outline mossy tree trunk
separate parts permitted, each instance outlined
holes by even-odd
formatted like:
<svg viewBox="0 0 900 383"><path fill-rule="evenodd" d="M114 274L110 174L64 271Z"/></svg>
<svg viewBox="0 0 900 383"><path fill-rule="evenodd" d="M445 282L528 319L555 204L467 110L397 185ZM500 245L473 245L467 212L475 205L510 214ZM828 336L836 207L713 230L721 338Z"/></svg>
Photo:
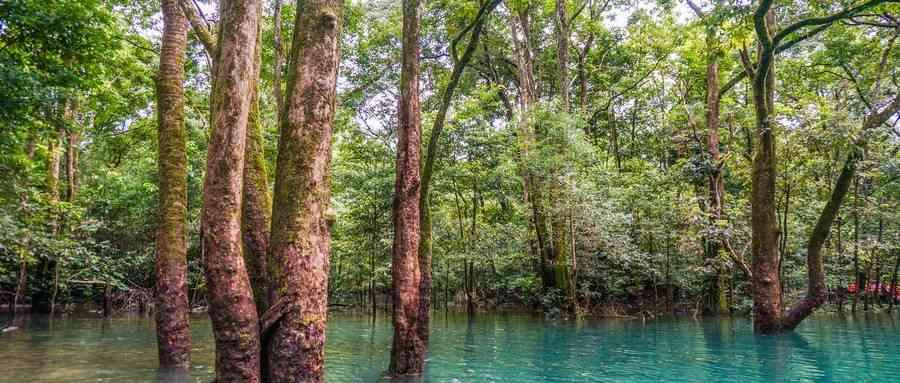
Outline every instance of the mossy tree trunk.
<svg viewBox="0 0 900 383"><path fill-rule="evenodd" d="M552 173L549 197L549 202L552 207L551 217L553 250L554 284L563 295L563 311L569 315L575 315L577 311L577 305L575 280L570 267L570 258L575 254L569 254L570 247L567 241L567 213L568 209L564 191L565 185L559 176L561 169L553 169ZM557 90L563 113L570 113L570 106L568 74L568 53L570 30L565 0L556 0L556 18L557 66L558 72ZM563 155L563 148L559 148L560 155Z"/></svg>
<svg viewBox="0 0 900 383"><path fill-rule="evenodd" d="M419 36L422 5L419 0L404 0L402 4L403 11L402 60L400 87L400 98L398 107L399 121L393 209L394 238L392 247L393 323L394 330L389 371L392 375L403 375L420 374L423 370L426 348L418 334L418 325L421 279L418 255L420 228L419 202L420 198L420 161L421 121L419 99L419 57L420 53Z"/></svg>
<svg viewBox="0 0 900 383"><path fill-rule="evenodd" d="M201 219L203 262L207 283L207 295L216 343L216 380L222 382L260 382L260 349L258 319L252 288L243 256L241 232L241 211L246 138L255 82L256 62L255 56L258 36L261 3L257 0L230 0L220 2L219 33L215 58L211 104L213 126L208 152Z"/></svg>
<svg viewBox="0 0 900 383"><path fill-rule="evenodd" d="M820 252L856 172L856 164L862 156L859 147L865 144L867 132L888 120L900 107L900 97L894 99L888 107L879 112L874 112L864 120L860 137L855 140L853 151L849 154L829 200L819 217L807 245L807 260L809 284L807 295L784 315L781 297L781 287L778 270L778 224L775 217L775 187L777 159L775 149L775 127L772 121L774 110L774 56L792 42L784 42L788 36L805 28L829 25L833 22L853 16L884 1L877 0L869 1L825 17L804 19L789 25L780 31L776 31L773 0L761 0L754 14L754 26L758 43L758 56L755 68L750 66L745 54L745 69L752 81L753 99L756 121L756 144L752 167L751 195L752 263L752 283L754 307L754 332L760 334L773 334L793 329L825 301L825 279Z"/></svg>
<svg viewBox="0 0 900 383"><path fill-rule="evenodd" d="M191 339L189 329L189 311L187 295L187 248L186 235L187 213L187 159L184 123L184 64L187 34L187 21L175 0L163 0L162 8L164 22L159 71L156 81L157 93L159 192L158 226L156 233L156 284L155 289L157 338L160 368L190 369L190 357Z"/></svg>
<svg viewBox="0 0 900 383"><path fill-rule="evenodd" d="M251 100L252 99L246 136L241 224L246 265L253 289L258 314L262 315L274 299L274 290L268 277L268 254L270 235L272 203L268 187L268 179L265 156L265 141L263 135L263 126L260 117L259 94L259 82L261 55L261 44L258 40L255 56L255 69Z"/></svg>
<svg viewBox="0 0 900 383"><path fill-rule="evenodd" d="M278 302L273 305L283 307L283 312L271 325L271 351L267 352L271 382L324 382L324 353L327 307L330 246L330 226L334 218L330 204L330 169L332 129L336 97L336 82L339 60L343 1L337 0L310 0L298 3L290 61L287 70L285 110L281 117L279 146L276 173L271 248L270 276L277 287Z"/></svg>

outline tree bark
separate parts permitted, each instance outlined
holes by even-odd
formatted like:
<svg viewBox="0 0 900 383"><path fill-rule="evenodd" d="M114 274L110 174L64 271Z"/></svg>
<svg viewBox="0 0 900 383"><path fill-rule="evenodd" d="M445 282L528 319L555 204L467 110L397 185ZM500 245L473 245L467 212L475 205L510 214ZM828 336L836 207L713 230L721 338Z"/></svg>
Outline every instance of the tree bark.
<svg viewBox="0 0 900 383"><path fill-rule="evenodd" d="M775 215L775 199L776 161L774 127L770 118L774 77L774 58L772 42L774 14L772 10L759 8L755 15L757 37L760 42L759 59L753 82L753 100L756 116L756 146L752 163L751 208L752 250L753 254L752 267L753 274L752 283L754 306L754 332L762 334L776 333L781 331L781 300L777 248L778 236L777 221Z"/></svg>
<svg viewBox="0 0 900 383"><path fill-rule="evenodd" d="M288 66L285 110L281 117L279 149L276 170L273 221L270 252L271 256L270 273L279 295L279 301L285 300L287 308L271 330L271 350L268 354L271 382L324 382L324 355L330 247L330 226L335 216L330 207L330 170L332 127L335 105L336 82L339 60L343 2L338 0L310 0L298 3L290 62Z"/></svg>
<svg viewBox="0 0 900 383"><path fill-rule="evenodd" d="M271 223L272 202L268 187L268 178L264 151L265 145L259 107L259 84L261 44L258 40L255 56L255 70L251 98L251 108L249 116L246 137L243 178L241 226L243 239L245 261L253 290L257 313L261 316L275 299L274 292L268 277L268 253Z"/></svg>
<svg viewBox="0 0 900 383"><path fill-rule="evenodd" d="M398 107L399 117L395 185L393 205L394 237L392 255L393 305L393 326L394 330L389 371L393 375L406 375L419 374L423 371L426 348L419 336L418 325L421 280L418 257L420 226L419 202L420 198L420 160L421 122L419 100L419 57L420 53L419 36L421 13L421 3L417 0L403 0L403 52L400 87L401 94Z"/></svg>
<svg viewBox="0 0 900 383"><path fill-rule="evenodd" d="M156 318L157 338L160 368L190 369L191 336L189 330L189 311L187 293L187 153L184 123L184 67L187 33L187 20L180 9L176 0L163 0L162 7L164 22L159 71L157 79L157 102L159 157L159 220L156 235Z"/></svg>
<svg viewBox="0 0 900 383"><path fill-rule="evenodd" d="M211 104L213 126L208 152L201 216L203 263L206 276L210 315L216 342L216 380L222 382L260 382L260 348L258 318L251 285L243 255L241 232L241 211L246 139L255 78L255 54L258 41L260 2L256 0L229 0L220 2L221 18L214 64Z"/></svg>

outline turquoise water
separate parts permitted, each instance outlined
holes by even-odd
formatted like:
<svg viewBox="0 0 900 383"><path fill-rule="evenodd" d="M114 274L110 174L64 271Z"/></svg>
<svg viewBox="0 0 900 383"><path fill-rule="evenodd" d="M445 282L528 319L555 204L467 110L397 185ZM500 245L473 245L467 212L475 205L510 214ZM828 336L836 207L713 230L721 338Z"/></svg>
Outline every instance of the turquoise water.
<svg viewBox="0 0 900 383"><path fill-rule="evenodd" d="M522 314L482 314L471 322L461 315L435 315L427 372L420 382L704 382L900 382L900 319L886 315L850 318L819 316L807 321L794 334L766 337L753 336L750 322L746 319L704 320L679 319L637 320L585 320L574 322L553 322ZM32 318L19 330L0 334L0 382L117 382L174 381L156 372L156 349L152 318L127 317L108 320L79 318L54 319ZM332 314L329 319L327 354L328 382L386 382L382 372L387 366L390 348L390 323L381 316L373 325L370 318L345 314ZM194 366L191 376L183 381L209 382L212 376L213 345L209 321L200 315L192 320Z"/></svg>

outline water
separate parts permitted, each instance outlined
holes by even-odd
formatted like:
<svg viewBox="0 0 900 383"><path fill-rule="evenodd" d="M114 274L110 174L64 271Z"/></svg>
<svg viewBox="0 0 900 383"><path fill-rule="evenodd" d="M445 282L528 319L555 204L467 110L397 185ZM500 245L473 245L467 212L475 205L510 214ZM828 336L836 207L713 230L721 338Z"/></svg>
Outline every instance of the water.
<svg viewBox="0 0 900 383"><path fill-rule="evenodd" d="M793 334L768 337L754 336L748 319L700 320L682 319L642 320L586 320L575 322L546 321L523 314L481 314L472 322L463 316L438 314L434 318L431 348L426 373L420 382L555 382L786 382L900 382L900 319L884 315L852 318L819 316L807 321ZM45 318L31 318L21 330L0 334L0 382L150 382L171 380L158 374L153 319L129 317L108 320L80 318L55 319L52 323ZM391 323L382 317L373 325L369 318L344 314L332 314L329 319L327 354L328 382L388 382L382 374L389 361ZM213 345L209 322L201 315L192 319L194 367L189 382L209 382L213 376Z"/></svg>

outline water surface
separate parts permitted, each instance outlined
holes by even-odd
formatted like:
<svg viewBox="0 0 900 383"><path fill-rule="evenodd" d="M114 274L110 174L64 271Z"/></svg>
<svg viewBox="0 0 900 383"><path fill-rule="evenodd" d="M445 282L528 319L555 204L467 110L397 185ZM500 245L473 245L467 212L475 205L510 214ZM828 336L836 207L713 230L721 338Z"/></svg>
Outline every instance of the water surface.
<svg viewBox="0 0 900 383"><path fill-rule="evenodd" d="M851 318L818 316L804 322L793 335L754 337L749 319L698 320L685 319L633 320L612 320L550 321L524 314L482 314L472 321L461 315L437 313L434 318L427 372L419 381L432 383L503 382L739 382L900 382L900 330L896 318L887 315ZM0 334L0 382L149 382L174 380L158 373L153 319L134 316L107 320L92 318L58 318L32 317L17 331ZM380 316L374 325L369 317L336 313L329 316L327 351L327 376L329 382L388 382L382 375L389 358L391 330L389 321ZM192 318L194 368L187 382L209 382L213 376L213 347L210 323L203 315Z"/></svg>

